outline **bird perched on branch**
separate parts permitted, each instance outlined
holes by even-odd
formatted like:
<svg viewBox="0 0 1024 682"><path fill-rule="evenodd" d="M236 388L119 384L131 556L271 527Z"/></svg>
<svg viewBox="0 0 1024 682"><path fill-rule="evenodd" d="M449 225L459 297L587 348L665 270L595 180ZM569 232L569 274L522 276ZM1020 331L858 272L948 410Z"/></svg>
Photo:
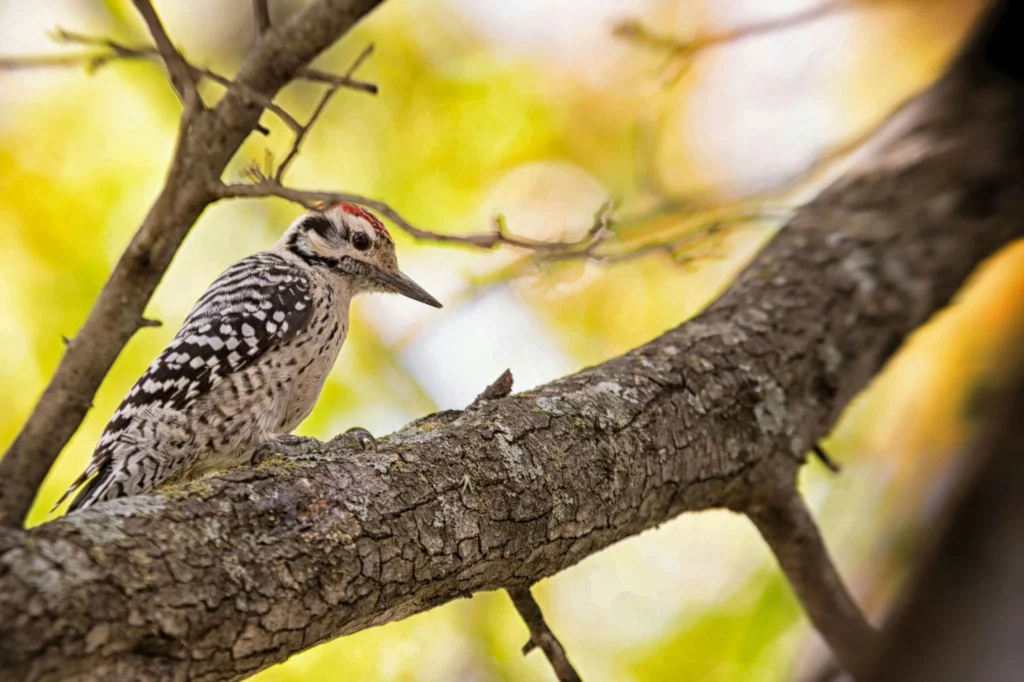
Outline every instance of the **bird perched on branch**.
<svg viewBox="0 0 1024 682"><path fill-rule="evenodd" d="M267 449L290 455L319 447L319 441L289 434L311 411L346 338L351 297L364 291L397 293L438 308L442 304L398 269L394 242L380 219L348 202L319 207L295 220L274 247L243 259L221 274L193 307L176 336L139 379L110 420L88 467L56 504L81 487L69 510L83 509L103 500L143 493L159 485L189 480L208 472L250 462L257 453ZM364 428L347 431L364 447L377 444Z"/></svg>

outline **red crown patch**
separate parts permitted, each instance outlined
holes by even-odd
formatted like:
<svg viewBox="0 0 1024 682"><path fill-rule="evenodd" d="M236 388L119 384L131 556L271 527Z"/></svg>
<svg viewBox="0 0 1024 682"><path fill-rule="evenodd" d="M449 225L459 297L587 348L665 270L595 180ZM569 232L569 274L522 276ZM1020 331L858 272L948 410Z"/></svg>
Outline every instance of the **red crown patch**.
<svg viewBox="0 0 1024 682"><path fill-rule="evenodd" d="M368 221L376 232L384 236L389 240L393 239L384 224L374 215L360 207L347 202L336 202L333 206L351 215L361 217Z"/></svg>

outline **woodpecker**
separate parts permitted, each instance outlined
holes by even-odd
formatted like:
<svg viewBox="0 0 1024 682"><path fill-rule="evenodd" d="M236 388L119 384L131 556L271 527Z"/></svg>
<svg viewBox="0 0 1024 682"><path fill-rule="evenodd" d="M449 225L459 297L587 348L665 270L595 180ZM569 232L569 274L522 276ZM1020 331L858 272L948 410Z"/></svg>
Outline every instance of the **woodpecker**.
<svg viewBox="0 0 1024 682"><path fill-rule="evenodd" d="M104 500L143 493L161 485L190 480L209 472L249 463L266 448L288 454L319 447L319 440L289 435L311 411L347 336L350 299L361 292L397 293L440 309L441 303L398 269L394 242L382 222L366 210L347 202L320 206L296 219L272 249L242 259L222 273L196 303L172 341L147 369L111 417L88 466L56 504L81 487L68 511L85 508ZM365 447L376 443L366 430L354 428L348 432Z"/></svg>

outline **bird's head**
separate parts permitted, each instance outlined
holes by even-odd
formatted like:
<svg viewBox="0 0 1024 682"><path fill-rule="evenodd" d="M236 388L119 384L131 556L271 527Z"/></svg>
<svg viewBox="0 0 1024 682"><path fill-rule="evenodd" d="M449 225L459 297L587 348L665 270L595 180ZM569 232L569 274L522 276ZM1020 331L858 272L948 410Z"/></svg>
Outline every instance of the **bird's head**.
<svg viewBox="0 0 1024 682"><path fill-rule="evenodd" d="M348 282L352 292L376 292L397 293L440 309L441 303L399 270L394 242L383 223L368 211L349 203L340 202L316 208L298 218L289 228L279 243L279 248L283 248L330 277L342 277Z"/></svg>

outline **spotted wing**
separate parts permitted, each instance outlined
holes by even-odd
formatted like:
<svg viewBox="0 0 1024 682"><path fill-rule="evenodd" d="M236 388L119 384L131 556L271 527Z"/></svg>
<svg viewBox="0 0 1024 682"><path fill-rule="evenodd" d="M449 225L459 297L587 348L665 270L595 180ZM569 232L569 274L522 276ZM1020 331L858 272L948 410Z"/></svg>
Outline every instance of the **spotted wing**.
<svg viewBox="0 0 1024 682"><path fill-rule="evenodd" d="M89 485L93 488L103 477L119 437L129 429L134 415L151 408L184 409L211 390L225 377L249 367L269 351L292 339L307 326L314 313L310 281L303 271L280 256L263 253L246 258L225 271L198 301L169 345L154 361L134 386L110 420L89 465L65 496L95 474L100 473ZM72 509L88 496L88 487L75 500Z"/></svg>

